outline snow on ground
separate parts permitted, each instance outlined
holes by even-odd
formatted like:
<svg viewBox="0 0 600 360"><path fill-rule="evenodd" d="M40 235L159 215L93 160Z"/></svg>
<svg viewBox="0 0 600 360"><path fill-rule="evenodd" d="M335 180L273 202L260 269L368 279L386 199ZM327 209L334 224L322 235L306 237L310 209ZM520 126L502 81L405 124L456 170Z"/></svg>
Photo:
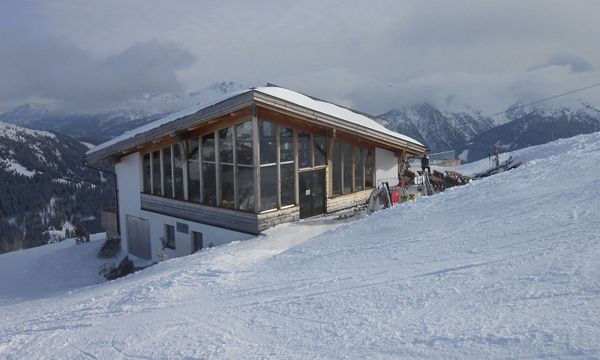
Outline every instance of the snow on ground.
<svg viewBox="0 0 600 360"><path fill-rule="evenodd" d="M103 282L103 278L98 275L98 269L106 260L95 258L102 244L101 239L105 239L105 234L96 234L91 236L91 242L75 246L75 239L69 239L59 242L26 250L16 251L0 255L0 305L43 297L48 297L55 294L60 294L86 286Z"/></svg>
<svg viewBox="0 0 600 360"><path fill-rule="evenodd" d="M81 288L37 291L20 275L22 289L13 282L0 305L0 357L5 358L344 358L600 358L600 170L597 165L600 154L600 132L521 151L525 166L368 216L339 221L327 218L282 225L255 239L206 250L184 258L172 259L116 281L95 284L90 280ZM18 274L19 263L5 264L12 254L0 255L0 289L5 293L7 274ZM82 276L72 269L43 269L49 279L55 274L69 283L71 276ZM56 265L65 264L63 256L55 256Z"/></svg>

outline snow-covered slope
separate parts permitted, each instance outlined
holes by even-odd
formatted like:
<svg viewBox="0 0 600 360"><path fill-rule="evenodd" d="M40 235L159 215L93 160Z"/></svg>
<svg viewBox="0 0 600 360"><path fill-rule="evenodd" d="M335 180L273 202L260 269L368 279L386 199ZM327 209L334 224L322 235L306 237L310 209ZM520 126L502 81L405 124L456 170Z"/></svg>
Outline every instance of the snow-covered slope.
<svg viewBox="0 0 600 360"><path fill-rule="evenodd" d="M520 168L344 224L332 220L299 222L274 228L269 235L205 251L183 258L170 260L120 280L38 298L25 299L9 294L0 306L0 358L412 358L600 358L600 184L600 132L524 150L519 155L528 162ZM18 269L6 266L1 269L18 275ZM317 234L331 224L337 224L321 235Z"/></svg>

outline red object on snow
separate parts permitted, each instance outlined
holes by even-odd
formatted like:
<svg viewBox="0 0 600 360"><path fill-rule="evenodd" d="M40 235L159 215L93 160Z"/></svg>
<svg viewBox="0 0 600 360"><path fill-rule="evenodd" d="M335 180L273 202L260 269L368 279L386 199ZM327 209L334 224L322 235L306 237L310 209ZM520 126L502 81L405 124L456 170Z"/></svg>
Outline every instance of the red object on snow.
<svg viewBox="0 0 600 360"><path fill-rule="evenodd" d="M398 188L394 188L392 192L392 204L397 204L399 202L400 192Z"/></svg>

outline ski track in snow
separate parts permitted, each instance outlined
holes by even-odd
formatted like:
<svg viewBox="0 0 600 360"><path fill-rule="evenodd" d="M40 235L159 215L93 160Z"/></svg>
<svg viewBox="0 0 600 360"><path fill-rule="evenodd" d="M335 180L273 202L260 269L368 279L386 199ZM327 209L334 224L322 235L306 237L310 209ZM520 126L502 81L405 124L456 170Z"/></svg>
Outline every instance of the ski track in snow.
<svg viewBox="0 0 600 360"><path fill-rule="evenodd" d="M0 276L0 289L9 289L0 298L0 357L9 359L40 358L154 359L159 358L486 358L600 358L600 168L600 132L519 151L516 155L526 163L523 167L368 216L359 216L342 221L316 219L278 226L255 239L211 249L183 258L173 259L118 280L99 284L92 277L84 288L82 279L58 272L65 282L61 287L26 291ZM13 253L0 256L0 274L16 267ZM95 251L95 242L72 248L80 255ZM487 165L487 159L479 164L465 165L474 168ZM69 248L61 248L59 253L67 256ZM19 257L26 265L27 251Z"/></svg>

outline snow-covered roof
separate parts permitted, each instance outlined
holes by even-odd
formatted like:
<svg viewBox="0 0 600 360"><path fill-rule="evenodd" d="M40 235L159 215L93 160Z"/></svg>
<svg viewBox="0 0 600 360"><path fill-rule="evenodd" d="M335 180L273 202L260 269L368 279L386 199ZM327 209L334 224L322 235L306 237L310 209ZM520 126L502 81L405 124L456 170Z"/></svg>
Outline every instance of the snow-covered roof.
<svg viewBox="0 0 600 360"><path fill-rule="evenodd" d="M128 131L119 136L98 145L90 149L86 153L86 155L104 149L121 142L135 137L136 136L158 128L163 125L170 123L178 119L191 115L211 106L251 90L244 90L226 94L226 95L212 100L208 102L201 103L159 119L134 129Z"/></svg>
<svg viewBox="0 0 600 360"><path fill-rule="evenodd" d="M412 138L398 133L388 129L373 119L367 116L338 105L326 101L318 100L294 91L280 87L271 86L255 88L255 90L262 93L279 98L284 100L333 117L353 123L357 125L389 135L396 138L420 145L423 144Z"/></svg>
<svg viewBox="0 0 600 360"><path fill-rule="evenodd" d="M113 139L98 145L87 151L87 155L103 150L120 143L129 140L177 120L197 113L210 107L243 94L254 92L261 93L302 107L314 112L324 114L349 123L390 136L399 140L405 141L420 146L424 146L419 142L412 138L387 129L382 125L370 117L341 106L328 102L316 99L294 91L280 87L274 86L266 86L229 93L221 97L208 102L202 103L170 115L127 132Z"/></svg>

